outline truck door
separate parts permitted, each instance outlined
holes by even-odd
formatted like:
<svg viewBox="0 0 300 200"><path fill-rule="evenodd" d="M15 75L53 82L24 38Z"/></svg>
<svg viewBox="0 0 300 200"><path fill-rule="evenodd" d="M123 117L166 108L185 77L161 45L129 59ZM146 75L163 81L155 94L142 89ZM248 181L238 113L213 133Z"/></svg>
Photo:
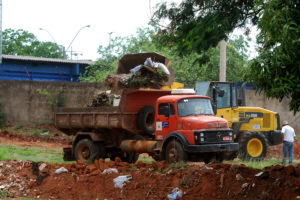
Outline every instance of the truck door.
<svg viewBox="0 0 300 200"><path fill-rule="evenodd" d="M175 109L173 104L167 103L160 103L158 106L158 112L156 120L156 139L159 140L163 140L166 136L166 135L174 130L175 130L176 122Z"/></svg>

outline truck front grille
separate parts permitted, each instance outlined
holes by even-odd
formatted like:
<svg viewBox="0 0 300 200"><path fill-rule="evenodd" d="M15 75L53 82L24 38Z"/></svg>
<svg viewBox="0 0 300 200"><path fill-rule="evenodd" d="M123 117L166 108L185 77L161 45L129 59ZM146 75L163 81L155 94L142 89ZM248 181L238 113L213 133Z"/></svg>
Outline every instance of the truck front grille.
<svg viewBox="0 0 300 200"><path fill-rule="evenodd" d="M198 130L200 131L195 131L194 136L195 134L195 143L198 144L205 144L224 143L228 143L233 142L233 134L232 130Z"/></svg>

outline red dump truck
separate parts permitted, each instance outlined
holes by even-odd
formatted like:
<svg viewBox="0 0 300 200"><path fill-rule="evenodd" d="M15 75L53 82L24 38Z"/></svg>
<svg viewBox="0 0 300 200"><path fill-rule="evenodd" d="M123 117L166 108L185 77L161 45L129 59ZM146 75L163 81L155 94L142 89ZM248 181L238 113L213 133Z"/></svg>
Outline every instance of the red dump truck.
<svg viewBox="0 0 300 200"><path fill-rule="evenodd" d="M55 111L54 116L55 126L65 133L73 136L72 144L64 148L64 160L81 160L87 162L93 162L93 160L100 157L113 159L117 156L127 162L136 162L139 153L148 153L158 160L166 160L169 162L176 162L182 160L193 160L208 162L214 159L221 161L226 155L233 158L239 148L239 144L234 142L233 134L226 120L215 116L212 107L211 102L209 97L190 94L181 94L187 90L159 90L153 89L147 90L141 89L137 90L129 89L123 89L121 93L120 98L115 105L99 107L85 108L61 108Z"/></svg>

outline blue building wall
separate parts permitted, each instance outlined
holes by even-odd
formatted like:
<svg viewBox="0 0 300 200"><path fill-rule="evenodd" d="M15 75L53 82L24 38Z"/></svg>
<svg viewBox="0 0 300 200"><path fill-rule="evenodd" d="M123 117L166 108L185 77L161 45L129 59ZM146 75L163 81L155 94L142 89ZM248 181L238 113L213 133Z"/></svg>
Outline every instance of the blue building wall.
<svg viewBox="0 0 300 200"><path fill-rule="evenodd" d="M7 56L3 55L2 64L0 64L0 79L13 80L21 80L44 81L78 81L79 76L84 73L86 67L91 62L87 61L85 62L79 61L77 64L76 61L71 61L59 59L50 59L46 58L43 60L42 58L38 58L22 56L21 57L15 56Z"/></svg>

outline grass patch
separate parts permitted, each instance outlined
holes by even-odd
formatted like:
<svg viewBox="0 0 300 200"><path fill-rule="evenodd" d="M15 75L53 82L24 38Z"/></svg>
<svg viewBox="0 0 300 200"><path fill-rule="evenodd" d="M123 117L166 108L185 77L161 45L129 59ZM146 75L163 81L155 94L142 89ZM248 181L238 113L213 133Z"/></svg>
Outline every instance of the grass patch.
<svg viewBox="0 0 300 200"><path fill-rule="evenodd" d="M8 192L5 190L0 190L0 197L1 199L4 198L8 197Z"/></svg>
<svg viewBox="0 0 300 200"><path fill-rule="evenodd" d="M226 161L223 163L228 163L240 165L241 164L243 164L249 167L257 169L262 169L269 166L273 166L276 165L281 164L281 160L275 159L265 159L267 160L256 161L252 160L246 161L239 160L235 161Z"/></svg>
<svg viewBox="0 0 300 200"><path fill-rule="evenodd" d="M150 164L153 162L156 162L153 158L149 157L140 156L138 159L138 161L141 161L145 163Z"/></svg>
<svg viewBox="0 0 300 200"><path fill-rule="evenodd" d="M0 160L24 160L37 162L42 161L52 163L71 163L63 161L63 152L62 148L57 148L37 147L34 146L28 147L12 145L4 143L1 143L0 150Z"/></svg>

